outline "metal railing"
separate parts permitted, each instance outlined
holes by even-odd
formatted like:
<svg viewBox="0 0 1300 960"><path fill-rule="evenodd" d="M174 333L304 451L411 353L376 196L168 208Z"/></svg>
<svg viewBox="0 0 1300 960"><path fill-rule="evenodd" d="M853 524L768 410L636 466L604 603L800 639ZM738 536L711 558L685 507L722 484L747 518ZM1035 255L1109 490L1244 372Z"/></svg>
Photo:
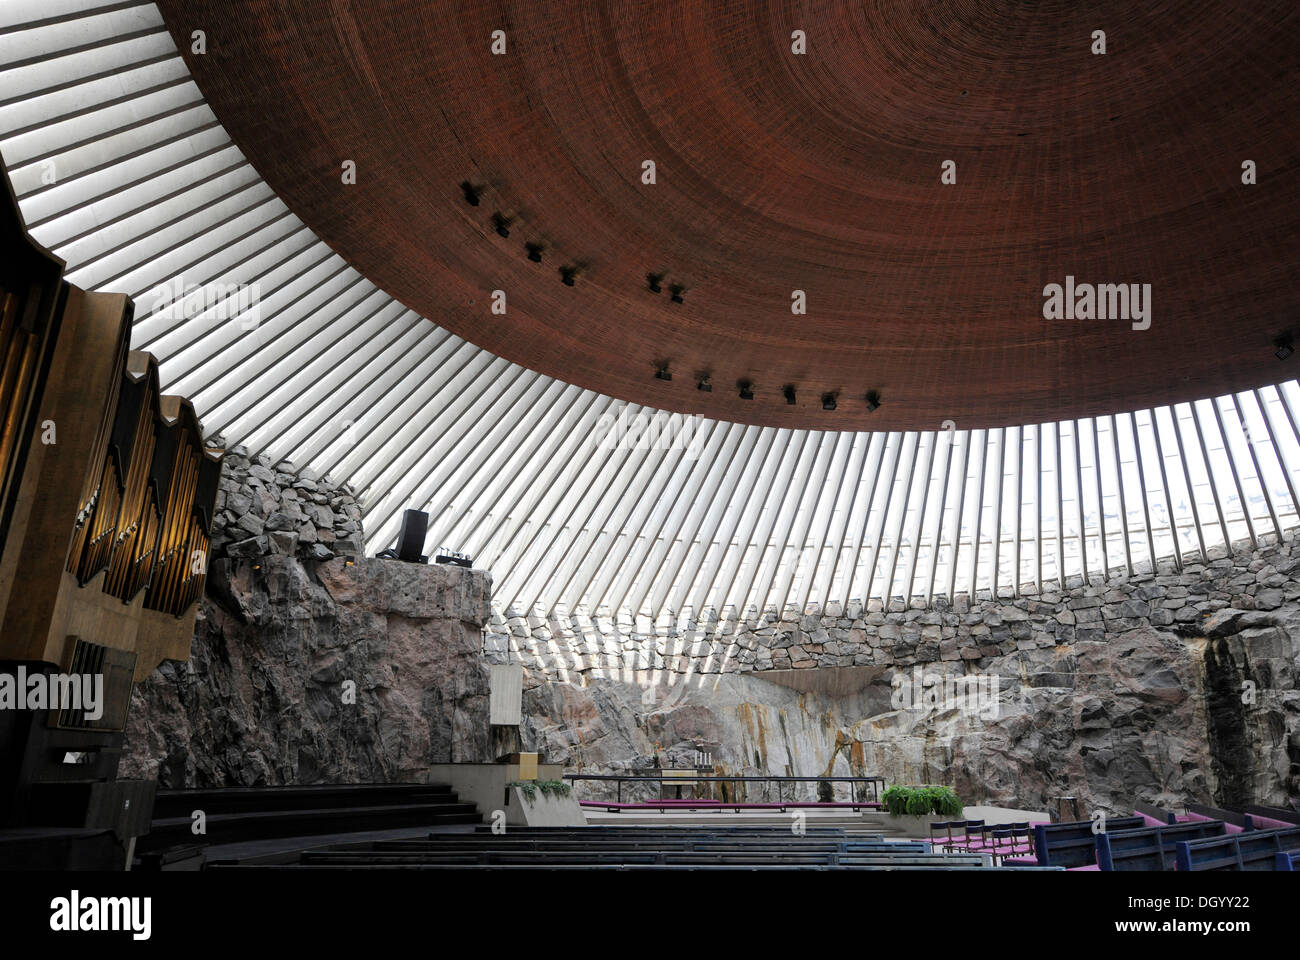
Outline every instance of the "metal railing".
<svg viewBox="0 0 1300 960"><path fill-rule="evenodd" d="M876 776L820 776L808 777L786 776L754 776L732 775L695 776L687 772L666 772L659 775L583 774L564 774L563 778L575 784L580 781L614 782L616 789L616 802L622 803L622 788L624 783L659 783L662 796L663 784L682 786L718 782L731 784L750 783L777 784L777 803L798 802L793 799L786 801L784 794L786 784L812 783L848 783L855 802L878 803L880 788L885 782L885 778ZM856 800L857 784L862 784L870 788L871 799Z"/></svg>

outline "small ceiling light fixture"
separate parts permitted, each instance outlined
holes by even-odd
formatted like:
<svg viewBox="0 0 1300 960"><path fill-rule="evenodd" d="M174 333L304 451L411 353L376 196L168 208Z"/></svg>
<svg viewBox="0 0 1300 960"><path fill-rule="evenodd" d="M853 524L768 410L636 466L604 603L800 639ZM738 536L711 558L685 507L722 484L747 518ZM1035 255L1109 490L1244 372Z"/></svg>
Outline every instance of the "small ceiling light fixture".
<svg viewBox="0 0 1300 960"><path fill-rule="evenodd" d="M739 389L739 397L743 400L750 400L754 399L753 386L752 382L748 380L740 380L737 385Z"/></svg>
<svg viewBox="0 0 1300 960"><path fill-rule="evenodd" d="M1275 356L1280 360L1285 360L1292 356L1294 352L1293 340L1291 334L1287 333L1280 336L1274 341L1275 349Z"/></svg>
<svg viewBox="0 0 1300 960"><path fill-rule="evenodd" d="M880 395L878 391L873 389L868 391L866 395L866 406L869 411L875 411L880 405Z"/></svg>
<svg viewBox="0 0 1300 960"><path fill-rule="evenodd" d="M832 411L836 409L836 394L833 392L827 392L822 395L822 406L823 410Z"/></svg>
<svg viewBox="0 0 1300 960"><path fill-rule="evenodd" d="M524 245L527 251L527 256L530 261L538 263L542 262L542 252L544 248L544 244L528 242Z"/></svg>
<svg viewBox="0 0 1300 960"><path fill-rule="evenodd" d="M684 302L682 294L684 293L686 288L680 284L672 284L670 287L671 298L672 302L680 304Z"/></svg>
<svg viewBox="0 0 1300 960"><path fill-rule="evenodd" d="M503 238L508 238L510 234L508 227L512 220L498 211L493 213L492 218L492 223L497 234Z"/></svg>
<svg viewBox="0 0 1300 960"><path fill-rule="evenodd" d="M656 370L655 377L660 380L667 381L672 381L672 376L668 368L668 361L656 362Z"/></svg>
<svg viewBox="0 0 1300 960"><path fill-rule="evenodd" d="M658 293L662 292L662 288L661 283L664 278L664 274L649 273L647 276L648 288L651 292Z"/></svg>
<svg viewBox="0 0 1300 960"><path fill-rule="evenodd" d="M785 400L788 405L794 405L796 402L796 391L794 385L786 385L783 389L783 393Z"/></svg>
<svg viewBox="0 0 1300 960"><path fill-rule="evenodd" d="M697 386L697 390L704 392L712 392L712 386L709 374L704 373L699 375Z"/></svg>
<svg viewBox="0 0 1300 960"><path fill-rule="evenodd" d="M562 283L571 287L575 285L575 278L580 269L576 266L572 266L567 265L559 267L559 272L561 276Z"/></svg>
<svg viewBox="0 0 1300 960"><path fill-rule="evenodd" d="M473 206L479 206L482 192L482 188L474 186L469 180L461 182L460 187L463 192L466 202Z"/></svg>

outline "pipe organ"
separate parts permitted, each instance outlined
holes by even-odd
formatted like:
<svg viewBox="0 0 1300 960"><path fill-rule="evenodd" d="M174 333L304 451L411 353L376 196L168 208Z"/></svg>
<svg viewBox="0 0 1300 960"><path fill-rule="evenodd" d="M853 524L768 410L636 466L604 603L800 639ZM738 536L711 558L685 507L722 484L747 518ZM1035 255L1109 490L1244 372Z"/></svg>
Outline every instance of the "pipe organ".
<svg viewBox="0 0 1300 960"><path fill-rule="evenodd" d="M188 400L161 394L157 362L150 354L128 350L134 305L123 295L86 292L62 280L63 264L28 237L5 176L6 195L0 205L0 483L0 839L6 827L39 827L91 834L116 860L99 866L120 868L128 862L134 837L147 831L155 783L117 781L116 772L132 687L166 659L187 661L206 574L214 504L221 472L220 451L206 450L200 421Z"/></svg>

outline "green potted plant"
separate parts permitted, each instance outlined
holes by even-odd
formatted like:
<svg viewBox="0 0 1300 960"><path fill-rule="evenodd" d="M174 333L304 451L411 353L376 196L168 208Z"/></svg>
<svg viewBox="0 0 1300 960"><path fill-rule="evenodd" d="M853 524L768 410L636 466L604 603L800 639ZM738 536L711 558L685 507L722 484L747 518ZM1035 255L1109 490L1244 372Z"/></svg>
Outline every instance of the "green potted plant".
<svg viewBox="0 0 1300 960"><path fill-rule="evenodd" d="M928 823L935 819L961 816L963 809L962 801L951 787L931 786L912 787L896 785L885 790L881 797L882 804L891 817L899 819L899 824L912 835L922 836L928 833Z"/></svg>

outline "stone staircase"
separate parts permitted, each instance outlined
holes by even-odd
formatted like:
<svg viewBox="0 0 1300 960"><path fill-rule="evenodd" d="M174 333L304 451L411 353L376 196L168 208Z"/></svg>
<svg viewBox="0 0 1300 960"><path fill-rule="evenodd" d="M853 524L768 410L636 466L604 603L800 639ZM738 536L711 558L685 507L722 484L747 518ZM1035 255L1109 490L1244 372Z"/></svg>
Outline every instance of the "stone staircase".
<svg viewBox="0 0 1300 960"><path fill-rule="evenodd" d="M462 802L450 786L435 784L362 784L327 786L244 787L159 791L156 797L150 833L139 841L136 853L144 867L167 861L169 851L201 845L227 844L275 838L333 834L480 823L482 819L474 803ZM205 833L194 833L195 811L203 812Z"/></svg>

